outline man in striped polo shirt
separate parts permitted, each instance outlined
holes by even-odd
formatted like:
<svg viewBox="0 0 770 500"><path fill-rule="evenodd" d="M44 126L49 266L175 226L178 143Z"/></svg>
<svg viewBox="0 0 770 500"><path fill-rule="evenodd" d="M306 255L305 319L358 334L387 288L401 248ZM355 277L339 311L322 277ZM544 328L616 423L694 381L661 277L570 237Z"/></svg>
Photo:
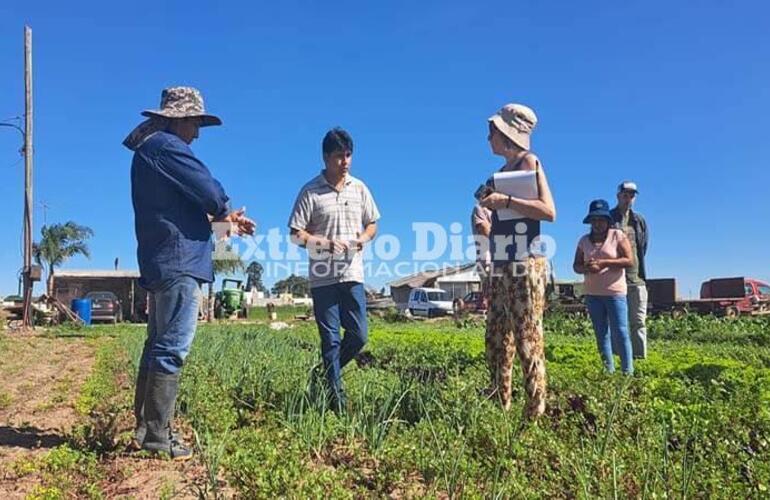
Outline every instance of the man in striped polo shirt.
<svg viewBox="0 0 770 500"><path fill-rule="evenodd" d="M296 200L289 222L293 241L307 249L309 257L309 276L314 312L321 340L321 350L331 406L337 412L344 411L346 403L341 381L341 371L366 344L368 333L362 252L364 245L375 237L380 214L369 190L363 182L349 175L353 151L353 140L347 132L336 127L326 134L322 142L323 160L326 168L302 188ZM340 335L340 325L345 329L344 339Z"/></svg>

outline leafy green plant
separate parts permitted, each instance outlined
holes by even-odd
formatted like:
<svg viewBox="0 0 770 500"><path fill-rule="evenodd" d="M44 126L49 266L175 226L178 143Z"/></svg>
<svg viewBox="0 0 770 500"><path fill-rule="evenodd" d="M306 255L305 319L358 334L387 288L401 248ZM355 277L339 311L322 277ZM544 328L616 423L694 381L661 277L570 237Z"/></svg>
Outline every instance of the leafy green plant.
<svg viewBox="0 0 770 500"><path fill-rule="evenodd" d="M72 448L67 445L62 445L38 457L31 459L23 459L13 464L13 469L18 476L37 474L42 482L30 493L29 498L51 499L58 498L87 498L92 499L103 498L98 488L98 482L102 477L95 454L91 452L85 452Z"/></svg>
<svg viewBox="0 0 770 500"><path fill-rule="evenodd" d="M503 412L496 401L478 394L487 381L483 325L456 327L451 320L427 323L370 321L370 340L363 353L343 373L350 403L344 415L329 413L323 390L312 390L313 368L318 362L318 339L314 324L298 323L291 330L276 332L259 325L209 325L200 328L183 373L179 409L198 435L197 446L209 476L205 494L217 496L224 477L240 496L317 497L341 498L410 495L434 497L525 497L535 490L541 497L737 497L765 497L770 480L770 358L768 318L741 318L734 321L705 317L650 319L650 357L637 363L634 377L604 374L589 321L579 317L551 315L546 318L546 358L549 389L546 415L535 423L522 423L518 411ZM143 336L141 329L126 330L108 341L119 351L101 350L97 370L106 379L88 384L83 401L90 407L105 394L120 392L119 386L107 382L135 372ZM521 367L514 365L513 408L523 407L525 396L518 381Z"/></svg>

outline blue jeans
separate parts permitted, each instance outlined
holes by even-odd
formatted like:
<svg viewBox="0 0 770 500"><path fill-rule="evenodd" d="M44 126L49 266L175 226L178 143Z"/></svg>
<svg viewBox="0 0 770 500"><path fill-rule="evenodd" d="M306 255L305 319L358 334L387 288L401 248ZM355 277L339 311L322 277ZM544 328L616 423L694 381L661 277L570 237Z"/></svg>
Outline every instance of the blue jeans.
<svg viewBox="0 0 770 500"><path fill-rule="evenodd" d="M200 294L200 288L197 280L188 276L182 276L161 284L159 288L148 294L148 318L147 335L140 362L140 370L173 374L179 372L190 349L196 329Z"/></svg>
<svg viewBox="0 0 770 500"><path fill-rule="evenodd" d="M367 342L368 334L368 327L366 313L366 298L363 284L355 282L345 282L311 289L314 313L319 332L321 343L321 351L329 388L336 393L342 389L341 382L341 371L360 351ZM344 339L340 335L340 325L345 329Z"/></svg>
<svg viewBox="0 0 770 500"><path fill-rule="evenodd" d="M627 374L633 373L633 360L631 343L628 328L628 310L626 296L605 296L587 295L586 303L596 336L597 345L607 371L611 373L615 370L613 355L613 344L621 357L621 370Z"/></svg>

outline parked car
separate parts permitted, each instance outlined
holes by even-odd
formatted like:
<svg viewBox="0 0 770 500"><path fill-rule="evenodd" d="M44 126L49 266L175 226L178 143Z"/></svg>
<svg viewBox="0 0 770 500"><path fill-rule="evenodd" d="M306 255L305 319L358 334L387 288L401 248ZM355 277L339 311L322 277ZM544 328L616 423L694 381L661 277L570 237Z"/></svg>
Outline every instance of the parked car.
<svg viewBox="0 0 770 500"><path fill-rule="evenodd" d="M3 300L2 305L5 306L12 306L23 303L23 297L19 295L7 295Z"/></svg>
<svg viewBox="0 0 770 500"><path fill-rule="evenodd" d="M23 315L23 297L18 295L9 295L4 298L0 307L0 319L17 320L21 320ZM4 325L4 320L0 324L1 329Z"/></svg>
<svg viewBox="0 0 770 500"><path fill-rule="evenodd" d="M92 300L92 321L109 321L114 324L123 321L122 305L117 297L113 292L105 291L95 291L87 293L85 298Z"/></svg>
<svg viewBox="0 0 770 500"><path fill-rule="evenodd" d="M410 293L407 308L413 316L422 316L430 318L443 315L452 314L453 310L453 303L446 291L438 288L415 288Z"/></svg>
<svg viewBox="0 0 770 500"><path fill-rule="evenodd" d="M462 298L460 303L463 311L470 312L483 313L487 311L488 307L488 299L479 291L471 291Z"/></svg>

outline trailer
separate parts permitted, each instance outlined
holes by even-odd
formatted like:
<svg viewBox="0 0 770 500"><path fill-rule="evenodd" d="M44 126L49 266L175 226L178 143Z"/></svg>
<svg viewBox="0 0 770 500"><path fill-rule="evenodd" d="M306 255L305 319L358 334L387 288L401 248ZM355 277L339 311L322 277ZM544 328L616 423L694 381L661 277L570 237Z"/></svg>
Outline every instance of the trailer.
<svg viewBox="0 0 770 500"><path fill-rule="evenodd" d="M701 283L700 299L681 299L678 295L675 278L647 279L648 301L648 309L651 314L669 313L674 317L680 317L688 312L726 317L736 317L740 315L759 315L770 314L770 286L763 282L755 279L742 277L716 278Z"/></svg>

